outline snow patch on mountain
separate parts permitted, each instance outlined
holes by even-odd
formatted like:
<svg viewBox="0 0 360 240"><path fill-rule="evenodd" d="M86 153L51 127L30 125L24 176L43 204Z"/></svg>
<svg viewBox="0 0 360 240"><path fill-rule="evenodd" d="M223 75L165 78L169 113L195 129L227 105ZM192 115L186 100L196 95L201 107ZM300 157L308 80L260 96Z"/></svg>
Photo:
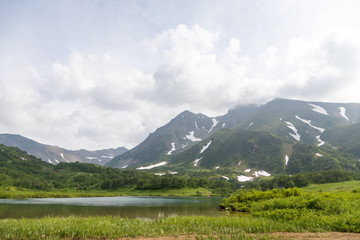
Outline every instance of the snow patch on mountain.
<svg viewBox="0 0 360 240"><path fill-rule="evenodd" d="M126 165L120 168L125 169L128 167L128 166L129 165Z"/></svg>
<svg viewBox="0 0 360 240"><path fill-rule="evenodd" d="M187 134L185 137L185 139L187 139L194 142L196 141L200 141L203 139L196 138L194 135L194 131L190 131L188 136Z"/></svg>
<svg viewBox="0 0 360 240"><path fill-rule="evenodd" d="M285 121L285 122L287 125L287 127L291 129L295 134L289 133L289 135L293 137L295 140L300 141L301 136L302 135L298 134L297 130L294 125L290 122Z"/></svg>
<svg viewBox="0 0 360 240"><path fill-rule="evenodd" d="M226 125L226 123L223 123L222 126L223 129Z"/></svg>
<svg viewBox="0 0 360 240"><path fill-rule="evenodd" d="M178 172L169 172L169 174L176 175L174 174L178 174Z"/></svg>
<svg viewBox="0 0 360 240"><path fill-rule="evenodd" d="M139 170L144 170L151 169L153 168L162 166L167 164L167 162L163 161L165 162L161 162L153 165L154 164L148 165L150 166L135 168Z"/></svg>
<svg viewBox="0 0 360 240"><path fill-rule="evenodd" d="M253 177L249 177L241 175L242 176L237 176L237 178L239 182L243 182L252 181L253 179Z"/></svg>
<svg viewBox="0 0 360 240"><path fill-rule="evenodd" d="M58 165L59 163L59 162L56 158L55 161Z"/></svg>
<svg viewBox="0 0 360 240"><path fill-rule="evenodd" d="M215 168L216 170L220 168L220 166L216 166Z"/></svg>
<svg viewBox="0 0 360 240"><path fill-rule="evenodd" d="M212 120L213 124L208 132L210 133L213 129L219 122L219 121L214 118L212 118Z"/></svg>
<svg viewBox="0 0 360 240"><path fill-rule="evenodd" d="M348 117L346 115L346 111L345 107L339 107L340 113L340 115L346 119L348 121L350 121Z"/></svg>
<svg viewBox="0 0 360 240"><path fill-rule="evenodd" d="M302 119L302 118L297 115L296 114L296 118L308 125L313 128L321 132L322 134L325 130L325 129L318 127L314 126L311 124L311 120Z"/></svg>
<svg viewBox="0 0 360 240"><path fill-rule="evenodd" d="M308 103L308 105L312 106L313 107L312 110L313 111L326 115L329 115L326 110L322 107L317 105Z"/></svg>
<svg viewBox="0 0 360 240"><path fill-rule="evenodd" d="M201 154L209 147L212 142L212 140L210 140L204 147L203 145L201 152L200 150L200 154Z"/></svg>
<svg viewBox="0 0 360 240"><path fill-rule="evenodd" d="M221 177L227 180L229 180L229 177L223 176Z"/></svg>
<svg viewBox="0 0 360 240"><path fill-rule="evenodd" d="M285 165L287 166L288 165L289 157L287 154L285 157Z"/></svg>
<svg viewBox="0 0 360 240"><path fill-rule="evenodd" d="M48 161L50 164L54 164L53 163L49 158Z"/></svg>
<svg viewBox="0 0 360 240"><path fill-rule="evenodd" d="M253 122L251 122L245 129L244 131L247 131L249 127L250 128L253 124Z"/></svg>
<svg viewBox="0 0 360 240"><path fill-rule="evenodd" d="M175 143L174 141L172 144L171 142L172 148L167 154L167 155L171 155L175 150L176 152Z"/></svg>
<svg viewBox="0 0 360 240"><path fill-rule="evenodd" d="M259 170L261 171L256 171L252 174L257 177L262 176L268 177L272 175L271 174L263 170Z"/></svg>
<svg viewBox="0 0 360 240"><path fill-rule="evenodd" d="M320 137L320 135L316 136L316 137L319 142L320 143L316 146L321 146L325 144L325 143Z"/></svg>
<svg viewBox="0 0 360 240"><path fill-rule="evenodd" d="M61 154L60 154L63 159L65 159L64 155L63 154L62 152Z"/></svg>
<svg viewBox="0 0 360 240"><path fill-rule="evenodd" d="M248 173L252 170L250 169L245 169L244 172L246 173Z"/></svg>
<svg viewBox="0 0 360 240"><path fill-rule="evenodd" d="M165 173L155 173L155 175L159 176L163 176L167 174Z"/></svg>
<svg viewBox="0 0 360 240"><path fill-rule="evenodd" d="M199 162L203 157L202 157L200 158L199 158L195 160L194 161L194 165L195 167L198 166Z"/></svg>
<svg viewBox="0 0 360 240"><path fill-rule="evenodd" d="M86 159L92 160L97 159L97 157L86 157Z"/></svg>
<svg viewBox="0 0 360 240"><path fill-rule="evenodd" d="M198 130L197 120L196 122L195 120L195 128Z"/></svg>
<svg viewBox="0 0 360 240"><path fill-rule="evenodd" d="M106 158L111 159L114 157L112 156L101 156L102 158Z"/></svg>
<svg viewBox="0 0 360 240"><path fill-rule="evenodd" d="M315 155L319 157L322 157L324 155L320 153L316 153Z"/></svg>

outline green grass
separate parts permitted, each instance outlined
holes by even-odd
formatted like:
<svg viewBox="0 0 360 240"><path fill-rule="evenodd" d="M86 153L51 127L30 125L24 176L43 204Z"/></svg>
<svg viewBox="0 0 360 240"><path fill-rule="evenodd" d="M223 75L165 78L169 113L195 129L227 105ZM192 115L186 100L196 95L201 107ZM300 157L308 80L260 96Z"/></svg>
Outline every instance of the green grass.
<svg viewBox="0 0 360 240"><path fill-rule="evenodd" d="M125 219L118 217L95 217L81 218L77 217L59 218L23 219L18 220L14 219L10 219L0 220L0 239L91 239L99 239L104 238L109 239L143 237L173 236L186 235L197 236L198 239L216 239L210 236L217 236L217 239L235 239L250 233L289 232L313 232L336 231L351 231L351 228L346 227L358 225L359 220L352 224L352 220L350 216L346 218L343 216L332 218L321 216L309 216L306 218L287 220L279 220L275 221L271 219L248 216L240 217L203 217L176 217L152 221L136 219Z"/></svg>
<svg viewBox="0 0 360 240"><path fill-rule="evenodd" d="M327 192L341 190L345 190L352 191L350 190L360 189L360 181L346 181L344 182L335 183L315 184L311 184L308 186L301 188L303 191L308 192L317 192L322 191Z"/></svg>
<svg viewBox="0 0 360 240"><path fill-rule="evenodd" d="M138 190L133 188L129 188L119 189L114 191L98 190L66 190L48 191L44 191L25 189L12 187L7 189L0 189L0 198L18 199L23 198L59 198L82 197L100 197L123 196L207 196L211 194L211 191L204 188L193 188L171 189L149 190Z"/></svg>

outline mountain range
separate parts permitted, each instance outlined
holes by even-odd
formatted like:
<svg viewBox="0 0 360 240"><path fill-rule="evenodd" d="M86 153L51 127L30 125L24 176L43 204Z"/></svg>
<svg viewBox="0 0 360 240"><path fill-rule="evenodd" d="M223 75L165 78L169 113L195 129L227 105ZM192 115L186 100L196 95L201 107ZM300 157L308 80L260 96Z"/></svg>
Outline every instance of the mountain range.
<svg viewBox="0 0 360 240"><path fill-rule="evenodd" d="M259 176L269 176L273 174L294 174L299 172L338 169L359 171L360 145L360 103L338 103L314 102L284 99L279 98L262 105L251 104L238 106L228 111L225 115L214 117L209 117L201 113L196 114L189 111L185 111L179 114L168 123L149 135L146 139L137 146L130 150L123 148L94 151L88 151L84 150L72 151L52 146L44 145L18 135L0 134L0 143L10 146L15 146L43 160L56 164L62 161L74 162L75 161L93 163L121 169L129 169L148 170L158 174L170 174L183 173L196 175L202 172L211 172L227 180L231 179L246 180Z"/></svg>
<svg viewBox="0 0 360 240"><path fill-rule="evenodd" d="M261 106L253 105L239 106L230 110L225 115L212 118L202 114L196 114L186 111L181 113L164 126L158 129L136 147L110 161L106 166L121 168L135 168L141 170L151 169L162 173L177 172L183 170L191 171L206 170L213 170L231 172L251 176L281 173L297 173L303 171L310 171L332 169L359 170L360 146L360 104L313 102L283 99L275 99Z"/></svg>
<svg viewBox="0 0 360 240"><path fill-rule="evenodd" d="M39 143L33 140L27 138L20 135L8 134L0 134L0 143L10 147L16 147L28 153L49 163L53 164L57 164L61 162L73 162L92 163L100 165L104 165L110 161L113 158L127 151L127 148L121 147L114 149L108 149L92 151L84 150L85 149L73 151L65 149L60 147L47 145Z"/></svg>

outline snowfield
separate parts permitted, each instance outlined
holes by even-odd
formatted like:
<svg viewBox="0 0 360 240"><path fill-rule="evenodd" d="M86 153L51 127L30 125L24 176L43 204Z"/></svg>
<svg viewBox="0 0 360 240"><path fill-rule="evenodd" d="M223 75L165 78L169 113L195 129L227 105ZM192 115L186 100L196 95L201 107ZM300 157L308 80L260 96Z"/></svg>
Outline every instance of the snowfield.
<svg viewBox="0 0 360 240"><path fill-rule="evenodd" d="M203 146L202 150L200 151L200 155L201 154L209 147L212 142L212 140L211 140L204 146Z"/></svg>
<svg viewBox="0 0 360 240"><path fill-rule="evenodd" d="M175 143L174 141L172 144L171 142L172 148L167 154L167 155L171 155L175 150L176 152Z"/></svg>
<svg viewBox="0 0 360 240"><path fill-rule="evenodd" d="M241 174L241 176L237 176L237 178L239 182L243 182L252 181L253 179L253 177L242 176Z"/></svg>
<svg viewBox="0 0 360 240"><path fill-rule="evenodd" d="M346 119L348 121L350 121L348 117L346 115L346 111L345 107L339 107L340 113L340 115Z"/></svg>
<svg viewBox="0 0 360 240"><path fill-rule="evenodd" d="M203 139L196 138L194 135L194 131L190 131L188 136L187 134L185 137L185 139L187 139L194 142L196 141L200 141Z"/></svg>
<svg viewBox="0 0 360 240"><path fill-rule="evenodd" d="M306 124L315 129L321 132L322 134L325 130L325 129L318 127L314 126L311 124L311 120L302 119L302 118L297 115L295 117Z"/></svg>
<svg viewBox="0 0 360 240"><path fill-rule="evenodd" d="M219 122L219 121L214 118L212 118L212 120L213 124L208 132L210 133L213 129Z"/></svg>
<svg viewBox="0 0 360 240"><path fill-rule="evenodd" d="M253 122L251 122L245 129L244 131L247 131L253 124Z"/></svg>
<svg viewBox="0 0 360 240"><path fill-rule="evenodd" d="M221 177L227 180L229 180L229 177L223 176Z"/></svg>
<svg viewBox="0 0 360 240"><path fill-rule="evenodd" d="M200 158L199 158L195 160L194 161L194 165L195 167L198 166L199 162L203 157L202 157Z"/></svg>
<svg viewBox="0 0 360 240"><path fill-rule="evenodd" d="M325 144L326 143L322 140L321 139L319 134L317 137L316 135L316 137L319 142L320 143L316 146L321 146Z"/></svg>
<svg viewBox="0 0 360 240"><path fill-rule="evenodd" d="M163 176L167 174L165 173L155 173L155 175L159 176Z"/></svg>
<svg viewBox="0 0 360 240"><path fill-rule="evenodd" d="M139 170L144 170L151 169L153 168L162 166L167 164L167 162L161 162L156 164L152 165L154 164L148 165L150 166L135 168Z"/></svg>
<svg viewBox="0 0 360 240"><path fill-rule="evenodd" d="M300 141L301 136L302 135L298 134L297 130L294 125L290 122L285 121L285 122L287 125L287 127L291 129L295 134L289 133L289 135L293 137L295 140Z"/></svg>
<svg viewBox="0 0 360 240"><path fill-rule="evenodd" d="M288 155L287 154L285 157L285 164L287 167L289 159Z"/></svg>
<svg viewBox="0 0 360 240"><path fill-rule="evenodd" d="M271 174L263 170L259 170L261 171L256 171L252 174L257 177L262 176L268 177L272 175Z"/></svg>
<svg viewBox="0 0 360 240"><path fill-rule="evenodd" d="M322 107L317 105L308 103L308 105L312 106L313 107L312 110L313 111L326 115L329 115L326 110Z"/></svg>

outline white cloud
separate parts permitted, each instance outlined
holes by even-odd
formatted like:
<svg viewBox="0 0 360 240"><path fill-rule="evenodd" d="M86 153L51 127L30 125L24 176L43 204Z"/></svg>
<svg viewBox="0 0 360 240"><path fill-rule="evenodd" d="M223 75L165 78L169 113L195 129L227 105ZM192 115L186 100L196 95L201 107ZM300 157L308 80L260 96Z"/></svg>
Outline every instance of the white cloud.
<svg viewBox="0 0 360 240"><path fill-rule="evenodd" d="M360 101L357 91L360 87L360 64L359 60L360 38L356 14L347 14L351 4L321 2L316 5L294 1L277 1L278 4L262 4L262 2L217 1L200 1L198 9L189 4L185 6L166 4L167 10L152 6L157 15L153 18L153 12L147 12L135 3L131 9L142 17L129 12L123 7L111 9L105 4L103 11L98 12L98 6L88 2L91 13L72 11L74 18L63 19L68 15L60 11L55 21L63 31L52 32L58 25L46 25L42 15L37 15L35 23L31 9L27 6L25 18L10 19L11 9L0 10L0 17L5 23L5 32L0 39L1 54L0 59L0 132L19 133L43 142L71 148L98 148L124 146L131 147L142 141L149 133L167 122L178 113L186 109L196 112L202 112L211 116L222 114L235 105L247 103L261 103L275 97L298 98L323 101ZM341 27L340 23L355 23L352 27ZM188 15L181 15L179 11L189 8ZM17 32L18 26L23 26L27 31ZM336 30L329 30L328 26L337 26ZM196 21L190 17L198 13ZM54 8L53 13L58 12L58 8ZM70 5L65 9L73 9ZM45 19L50 22L49 15ZM118 14L120 8L123 14Z"/></svg>
<svg viewBox="0 0 360 240"><path fill-rule="evenodd" d="M359 68L360 64L359 59L360 40L358 31L337 29L313 39L306 39L298 38L290 40L284 60L283 68L287 71L283 77L289 79L288 83L284 83L284 90L280 90L280 93L288 91L289 93L305 98L316 100L327 99L331 101L347 101L349 96L333 97L339 92L348 86L357 86L357 79L359 79Z"/></svg>

